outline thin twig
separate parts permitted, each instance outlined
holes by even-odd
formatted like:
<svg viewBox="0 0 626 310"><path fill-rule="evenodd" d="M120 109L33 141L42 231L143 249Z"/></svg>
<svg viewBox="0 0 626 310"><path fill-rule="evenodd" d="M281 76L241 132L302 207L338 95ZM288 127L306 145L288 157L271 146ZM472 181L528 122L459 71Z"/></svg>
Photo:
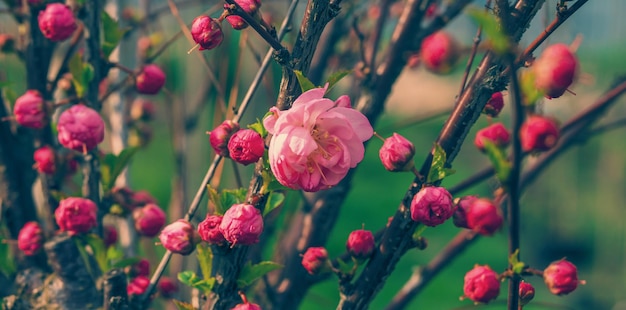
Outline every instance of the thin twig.
<svg viewBox="0 0 626 310"><path fill-rule="evenodd" d="M457 98L461 98L460 97L464 90L467 82L468 77L478 49L478 47L481 41L482 31L482 25L478 27L475 37L474 36L473 45L465 69L463 77L461 82L460 87ZM485 11L489 10L491 4L491 0L487 0L485 6Z"/></svg>

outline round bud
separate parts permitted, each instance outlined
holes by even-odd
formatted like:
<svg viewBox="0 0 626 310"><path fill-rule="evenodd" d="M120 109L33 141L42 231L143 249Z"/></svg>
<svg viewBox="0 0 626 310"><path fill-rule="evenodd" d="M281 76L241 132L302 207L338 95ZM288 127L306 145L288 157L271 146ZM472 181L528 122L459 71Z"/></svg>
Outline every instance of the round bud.
<svg viewBox="0 0 626 310"><path fill-rule="evenodd" d="M564 259L557 261L550 264L543 272L544 281L550 292L555 295L565 295L570 293L576 289L579 281L578 280L577 269L575 265Z"/></svg>
<svg viewBox="0 0 626 310"><path fill-rule="evenodd" d="M239 244L244 245L249 245L257 243L259 241L259 237L263 231L264 225L262 216L259 210L253 206L248 204L235 204L228 209L225 213L220 224L219 229L227 241L233 245Z"/></svg>
<svg viewBox="0 0 626 310"><path fill-rule="evenodd" d="M499 208L491 200L483 198L472 200L469 209L465 210L468 228L482 235L491 236L503 225L503 217Z"/></svg>
<svg viewBox="0 0 626 310"><path fill-rule="evenodd" d="M194 41L200 46L199 50L209 50L214 48L220 45L223 39L223 33L220 25L217 20L205 15L197 16L193 21L190 29L191 35Z"/></svg>
<svg viewBox="0 0 626 310"><path fill-rule="evenodd" d="M255 163L264 155L265 147L263 139L259 133L251 129L243 129L234 133L229 140L228 145L229 156L236 162L245 165Z"/></svg>
<svg viewBox="0 0 626 310"><path fill-rule="evenodd" d="M478 199L479 197L472 195L462 197L456 201L456 206L455 211L453 215L453 219L454 225L460 228L469 228L467 221L467 213L470 207L474 200Z"/></svg>
<svg viewBox="0 0 626 310"><path fill-rule="evenodd" d="M476 134L474 142L475 145L480 151L485 152L485 141L490 142L498 147L505 148L510 142L510 134L503 124L498 122L488 126L478 131Z"/></svg>
<svg viewBox="0 0 626 310"><path fill-rule="evenodd" d="M386 170L394 172L399 171L406 171L411 170L414 166L413 157L415 153L415 147L411 142L404 137L396 133L395 133L390 137L385 140L379 152L379 157Z"/></svg>
<svg viewBox="0 0 626 310"><path fill-rule="evenodd" d="M135 86L138 93L151 95L157 94L164 85L165 83L166 76L160 67L154 64L147 64L143 69L140 74L136 77L136 81Z"/></svg>
<svg viewBox="0 0 626 310"><path fill-rule="evenodd" d="M55 219L61 231L65 231L72 235L86 233L97 226L97 205L91 200L79 197L70 197L60 201L58 207L55 211Z"/></svg>
<svg viewBox="0 0 626 310"><path fill-rule="evenodd" d="M495 92L488 101L486 105L483 110L483 114L484 113L491 117L497 117L500 113L504 106L504 102L502 92Z"/></svg>
<svg viewBox="0 0 626 310"><path fill-rule="evenodd" d="M211 215L207 214L206 218L198 224L198 233L201 239L206 242L210 244L222 245L226 243L226 240L223 235L219 229L219 227L222 221L223 217L218 215Z"/></svg>
<svg viewBox="0 0 626 310"><path fill-rule="evenodd" d="M82 152L91 150L104 140L104 122L99 113L92 109L80 104L73 106L62 112L59 118L57 126L59 143L66 148Z"/></svg>
<svg viewBox="0 0 626 310"><path fill-rule="evenodd" d="M135 228L139 234L148 237L155 237L159 232L165 223L166 221L166 216L163 210L155 204L150 203L142 207L135 208L133 211L133 217L135 224Z"/></svg>
<svg viewBox="0 0 626 310"><path fill-rule="evenodd" d="M226 120L223 122L210 132L209 139L210 144L214 151L218 154L225 157L229 155L228 147L228 143L232 135L240 129L239 124L230 120Z"/></svg>
<svg viewBox="0 0 626 310"><path fill-rule="evenodd" d="M35 221L31 221L26 223L19 232L17 240L17 246L25 255L30 256L34 255L42 248L43 244L43 233L41 228L39 224Z"/></svg>
<svg viewBox="0 0 626 310"><path fill-rule="evenodd" d="M317 274L323 270L327 266L328 262L328 254L327 250L323 247L309 247L304 254L302 258L302 264L305 269L309 274L313 275Z"/></svg>
<svg viewBox="0 0 626 310"><path fill-rule="evenodd" d="M35 162L35 167L39 173L42 173L48 175L53 175L56 170L56 159L55 161L56 156L53 148L46 145L36 150L33 154L33 158Z"/></svg>
<svg viewBox="0 0 626 310"><path fill-rule="evenodd" d="M46 116L44 102L40 92L36 90L27 90L24 94L16 99L13 111L17 123L25 127L37 129L43 128L46 120Z"/></svg>
<svg viewBox="0 0 626 310"><path fill-rule="evenodd" d="M523 281L521 281L519 285L519 297L520 303L522 306L527 304L534 298L535 294L535 289L530 283Z"/></svg>
<svg viewBox="0 0 626 310"><path fill-rule="evenodd" d="M199 239L192 224L183 219L180 219L166 226L161 232L159 238L163 246L169 251L183 255L188 255L193 252Z"/></svg>
<svg viewBox="0 0 626 310"><path fill-rule="evenodd" d="M145 276L138 276L134 278L133 278L127 286L127 293L130 297L134 296L138 296L144 294L148 287L150 282L149 278Z"/></svg>
<svg viewBox="0 0 626 310"><path fill-rule="evenodd" d="M365 230L356 230L351 232L346 243L346 247L349 253L354 257L360 259L364 259L369 257L373 253L375 245L374 237L371 231Z"/></svg>
<svg viewBox="0 0 626 310"><path fill-rule="evenodd" d="M522 149L526 152L546 151L552 148L558 142L559 136L559 129L557 124L553 119L538 115L532 115L525 120L520 129L520 137Z"/></svg>
<svg viewBox="0 0 626 310"><path fill-rule="evenodd" d="M465 296L475 302L486 303L494 299L499 295L500 283L497 273L495 272L487 265L483 266L476 265L473 269L466 273L464 280L464 285L463 290Z"/></svg>
<svg viewBox="0 0 626 310"><path fill-rule="evenodd" d="M45 37L52 41L62 41L68 39L74 32L77 28L77 24L73 13L69 6L59 3L51 3L46 6L45 10L40 11L38 17L38 24L39 28Z"/></svg>
<svg viewBox="0 0 626 310"><path fill-rule="evenodd" d="M544 93L547 98L557 98L563 95L566 90L573 82L576 76L578 69L578 61L573 53L567 45L560 43L549 46L545 49L539 58L536 59L531 68L535 78L535 86Z"/></svg>
<svg viewBox="0 0 626 310"><path fill-rule="evenodd" d="M459 58L458 45L452 36L446 32L442 31L439 31L427 37L423 40L420 52L420 58L427 69L432 72L442 74L450 72Z"/></svg>
<svg viewBox="0 0 626 310"><path fill-rule="evenodd" d="M451 217L454 212L452 197L446 189L442 187L424 187L413 197L410 208L411 214L411 218L415 221L423 223L424 225L433 227L441 224Z"/></svg>

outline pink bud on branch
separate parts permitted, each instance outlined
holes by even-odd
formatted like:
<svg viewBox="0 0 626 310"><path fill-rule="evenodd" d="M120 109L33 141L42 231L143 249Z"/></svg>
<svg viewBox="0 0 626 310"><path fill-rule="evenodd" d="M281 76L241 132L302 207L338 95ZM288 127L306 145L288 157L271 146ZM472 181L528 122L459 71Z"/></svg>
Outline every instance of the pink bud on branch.
<svg viewBox="0 0 626 310"><path fill-rule="evenodd" d="M61 231L65 231L72 235L86 233L97 226L97 207L95 203L88 199L77 197L70 197L60 201L58 207L55 212L55 219Z"/></svg>
<svg viewBox="0 0 626 310"><path fill-rule="evenodd" d="M538 115L533 115L528 117L520 129L520 137L522 149L527 152L546 151L555 146L558 141L560 135L558 125L553 119Z"/></svg>
<svg viewBox="0 0 626 310"><path fill-rule="evenodd" d="M224 238L232 245L249 245L257 243L259 241L259 237L263 231L264 225L262 216L259 210L253 206L248 204L235 204L226 211L218 230L223 234Z"/></svg>
<svg viewBox="0 0 626 310"><path fill-rule="evenodd" d="M369 257L373 253L375 245L374 237L371 231L360 229L362 230L356 230L350 233L346 245L348 252L354 257L358 259L364 259Z"/></svg>
<svg viewBox="0 0 626 310"><path fill-rule="evenodd" d="M411 213L411 217L414 221L423 223L424 225L433 227L442 224L453 215L454 211L452 197L446 189L442 187L424 187L412 198L410 209Z"/></svg>
<svg viewBox="0 0 626 310"><path fill-rule="evenodd" d="M209 133L209 141L211 146L216 153L227 158L229 154L228 145L229 141L232 135L240 129L239 124L230 120L226 120L220 124Z"/></svg>
<svg viewBox="0 0 626 310"><path fill-rule="evenodd" d="M194 41L200 46L199 50L209 50L214 48L220 45L223 39L223 33L220 24L217 20L205 15L197 16L193 21L190 29L191 35Z"/></svg>
<svg viewBox="0 0 626 310"><path fill-rule="evenodd" d="M329 263L328 258L328 254L327 250L323 247L309 247L303 255L302 260L302 265L307 272L312 275L318 274L322 271L327 267Z"/></svg>
<svg viewBox="0 0 626 310"><path fill-rule="evenodd" d="M155 204L149 203L143 207L137 208L133 210L133 218L135 222L135 228L139 234L148 237L155 237L159 232L165 223L166 221L166 216L163 210Z"/></svg>
<svg viewBox="0 0 626 310"><path fill-rule="evenodd" d="M136 77L136 81L135 86L138 93L151 95L157 94L165 84L166 76L160 67L154 64L149 64L144 66L140 74Z"/></svg>
<svg viewBox="0 0 626 310"><path fill-rule="evenodd" d="M46 6L45 10L40 11L38 17L38 24L39 28L45 37L52 41L62 41L69 38L77 28L77 24L73 13L69 6L59 3L51 3Z"/></svg>
<svg viewBox="0 0 626 310"><path fill-rule="evenodd" d="M473 269L466 273L464 280L464 287L463 285L464 296L478 303L487 303L495 298L499 295L500 287L500 282L498 278L498 274L486 265L482 266L476 265Z"/></svg>
<svg viewBox="0 0 626 310"><path fill-rule="evenodd" d="M36 90L27 90L24 94L16 99L13 111L17 123L25 127L37 129L40 129L44 127L46 121L45 104L40 92Z"/></svg>
<svg viewBox="0 0 626 310"><path fill-rule="evenodd" d="M30 256L34 255L42 248L43 244L43 233L41 228L39 224L35 221L31 221L26 223L19 232L17 240L17 246L25 255Z"/></svg>
<svg viewBox="0 0 626 310"><path fill-rule="evenodd" d="M190 255L194 250L196 245L199 241L199 238L196 233L195 229L191 223L183 219L180 219L166 226L161 232L159 238L163 246L169 251L183 255Z"/></svg>
<svg viewBox="0 0 626 310"><path fill-rule="evenodd" d="M394 172L399 171L410 171L414 166L413 157L415 153L415 147L411 142L401 135L394 133L392 136L386 139L379 151L379 156L382 163L386 170Z"/></svg>
<svg viewBox="0 0 626 310"><path fill-rule="evenodd" d="M58 139L60 144L67 148L81 152L90 151L104 140L104 122L98 112L81 104L77 104L64 111L60 116L57 126L58 132Z"/></svg>
<svg viewBox="0 0 626 310"><path fill-rule="evenodd" d="M555 295L565 295L571 293L577 288L579 281L576 266L570 262L564 259L552 263L544 270L543 275L544 281L550 292Z"/></svg>

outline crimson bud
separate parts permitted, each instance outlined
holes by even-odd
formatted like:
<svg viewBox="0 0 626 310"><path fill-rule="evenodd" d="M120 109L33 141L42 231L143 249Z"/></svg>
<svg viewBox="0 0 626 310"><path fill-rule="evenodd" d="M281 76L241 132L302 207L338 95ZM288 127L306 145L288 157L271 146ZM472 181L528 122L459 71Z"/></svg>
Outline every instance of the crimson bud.
<svg viewBox="0 0 626 310"><path fill-rule="evenodd" d="M305 269L309 274L313 275L317 274L325 268L328 264L328 254L327 250L323 247L309 247L304 254L302 258L302 264Z"/></svg>
<svg viewBox="0 0 626 310"><path fill-rule="evenodd" d="M69 6L59 3L51 3L46 6L45 10L40 11L38 18L38 26L45 37L52 41L62 41L69 38L77 28L77 24L73 13Z"/></svg>
<svg viewBox="0 0 626 310"><path fill-rule="evenodd" d="M45 110L44 101L39 91L35 90L27 90L24 94L16 99L13 111L17 123L25 127L37 129L41 129L45 123Z"/></svg>
<svg viewBox="0 0 626 310"><path fill-rule="evenodd" d="M424 187L412 198L410 209L411 213L411 217L414 221L423 223L424 225L433 227L441 224L451 217L454 212L452 197L446 189L442 187Z"/></svg>
<svg viewBox="0 0 626 310"><path fill-rule="evenodd" d="M193 225L184 219L180 219L166 226L161 232L159 238L163 246L169 251L183 255L189 255L194 251L195 247L199 240Z"/></svg>
<svg viewBox="0 0 626 310"><path fill-rule="evenodd" d="M159 232L165 223L166 221L166 216L163 210L155 204L150 203L143 207L137 208L133 210L133 218L135 222L135 228L139 234L148 237L155 237Z"/></svg>
<svg viewBox="0 0 626 310"><path fill-rule="evenodd" d="M92 229L97 226L97 205L91 200L79 197L70 197L60 201L58 207L55 211L55 219L61 231L65 231L72 235L89 232Z"/></svg>
<svg viewBox="0 0 626 310"><path fill-rule="evenodd" d="M17 240L17 246L25 255L30 256L35 255L41 248L43 244L43 233L41 228L39 224L35 221L31 221L26 223L19 232Z"/></svg>
<svg viewBox="0 0 626 310"><path fill-rule="evenodd" d="M165 83L166 78L165 74L160 67L154 64L149 64L144 67L142 71L136 78L136 89L138 93L152 95L158 93Z"/></svg>
<svg viewBox="0 0 626 310"><path fill-rule="evenodd" d="M492 270L489 266L485 265L484 266L476 265L473 269L466 273L464 280L464 286L463 288L465 296L475 302L486 303L496 298L499 294L500 286L500 282L498 278L498 274Z"/></svg>
<svg viewBox="0 0 626 310"><path fill-rule="evenodd" d="M489 141L499 147L505 147L509 144L510 140L510 134L503 124L498 122L488 126L478 131L476 134L474 142L475 145L480 151L485 152L485 141Z"/></svg>
<svg viewBox="0 0 626 310"><path fill-rule="evenodd" d="M245 129L236 132L233 134L228 143L229 156L236 162L245 165L255 163L264 155L265 147L263 139L259 133L251 129Z"/></svg>
<svg viewBox="0 0 626 310"><path fill-rule="evenodd" d="M354 257L358 259L364 259L369 257L373 253L375 245L374 237L371 231L360 229L362 230L356 230L350 233L347 242L346 247L349 253Z"/></svg>
<svg viewBox="0 0 626 310"><path fill-rule="evenodd" d="M557 261L550 264L543 272L544 281L550 292L555 295L565 295L570 293L576 289L579 281L578 280L577 269L575 265L564 259Z"/></svg>
<svg viewBox="0 0 626 310"><path fill-rule="evenodd" d="M538 115L532 115L525 120L520 129L520 137L522 148L525 152L546 151L552 148L558 142L559 136L559 131L557 123L553 119Z"/></svg>
<svg viewBox="0 0 626 310"><path fill-rule="evenodd" d="M223 245L226 241L224 236L219 229L223 217L218 215L211 215L207 214L206 218L198 224L198 233L201 239L206 242L210 244Z"/></svg>
<svg viewBox="0 0 626 310"><path fill-rule="evenodd" d="M411 142L401 135L395 133L390 137L385 140L379 152L379 156L383 165L386 170L394 172L399 171L406 171L411 170L414 166L413 157L415 153L415 147Z"/></svg>
<svg viewBox="0 0 626 310"><path fill-rule="evenodd" d="M223 39L223 33L220 24L217 20L205 15L202 15L197 17L193 20L192 25L190 30L193 40L200 46L199 50L209 50L214 48L220 45Z"/></svg>
<svg viewBox="0 0 626 310"><path fill-rule="evenodd" d="M219 229L227 241L233 245L239 244L244 245L249 245L257 243L259 241L259 237L263 231L264 225L262 216L259 210L253 206L248 204L235 204L226 211L222 219Z"/></svg>

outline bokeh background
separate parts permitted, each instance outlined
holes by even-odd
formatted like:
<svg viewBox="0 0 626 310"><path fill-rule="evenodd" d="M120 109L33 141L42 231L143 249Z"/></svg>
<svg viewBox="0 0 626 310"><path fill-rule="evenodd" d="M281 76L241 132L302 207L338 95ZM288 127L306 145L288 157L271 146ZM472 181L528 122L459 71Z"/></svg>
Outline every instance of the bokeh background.
<svg viewBox="0 0 626 310"><path fill-rule="evenodd" d="M524 194L522 200L522 260L535 268L544 268L552 261L566 257L578 266L580 278L588 282L567 297L552 296L537 277L528 279L537 289L535 300L525 309L626 309L626 220L625 202L626 145L623 129L617 129L571 149L547 169ZM258 66L258 56L264 53L266 46L251 30L236 32L225 28L225 41L217 50L203 53L225 93L220 95L207 79L207 69L195 53L186 54L192 45L183 36L156 61L167 71L167 92L151 98L157 106L157 119L151 123L152 137L149 143L138 152L128 171L128 182L134 190L149 190L164 207L191 200L213 156L206 134L221 117L216 113L217 97L223 95L227 103L241 100ZM578 36L582 39L578 52L582 70L577 82L571 89L575 94L541 103L542 110L563 122L598 98L619 75L626 74L626 23L621 15L626 11L626 0L595 0L588 3L559 29L548 41L570 43ZM444 76L433 75L422 68L406 69L393 90L385 114L374 128L382 135L387 136L396 131L411 139L417 148L416 163L421 164L446 118L440 114L451 109L467 58L462 58L452 74ZM348 233L363 226L367 229L378 230L394 212L412 179L411 174L392 174L383 169L377 154L382 142L373 138L367 147L365 159L356 172L353 189L344 205L328 246L331 256L343 253ZM494 270L503 271L507 264L507 242L505 229L493 237L481 239L461 255L416 298L409 308L434 309L461 309L475 307L469 300L460 301L464 274L476 264L489 264ZM422 251L413 250L403 257L382 291L372 304L371 309L383 309L408 278L413 269L428 262L459 230L451 222L424 232L430 246ZM474 148L471 140L475 130L489 124L481 117L454 164L457 173L444 181L443 186L451 186L489 165L488 159ZM131 52L138 36L155 35L165 40L173 36L180 28L168 10L166 1L149 1L150 10L164 10L146 29L124 43ZM274 104L280 78L280 67L273 65L242 124L253 122ZM331 279L311 289L301 309L333 309L339 299L336 279ZM5 88L18 94L24 91L24 66L15 57L0 54L0 74L12 83ZM476 25L466 16L462 16L445 28L469 48L476 31ZM548 0L522 41L522 45L531 41L553 17L556 0ZM188 23L201 12L214 12L218 1L201 1L202 4L180 5L181 18ZM288 4L284 1L265 1L263 7L277 26ZM626 99L621 99L601 122L608 122L626 117ZM197 116L197 123L180 135L177 116L180 111ZM468 190L464 194L491 195L497 184L492 179ZM142 241L141 255L148 255L154 264L163 250L149 241ZM221 170L223 177L220 187L236 186L232 165L227 162ZM17 31L16 25L6 15L0 18L0 33ZM481 308L502 309L506 303L504 284L500 298ZM246 185L252 167L238 168ZM510 111L506 108L498 120L510 125ZM147 1L119 1L124 5L138 8ZM367 11L367 4L349 5L358 14ZM172 197L173 186L182 186L183 197ZM333 94L348 92L348 79ZM303 0L296 15L296 30L305 4ZM296 35L292 31L285 40L290 45ZM116 1L109 1L111 13L116 11ZM356 64L347 62L340 67L351 69ZM297 196L290 195L286 201L296 203ZM203 103L203 108L195 109L194 101ZM197 219L201 219L207 209L203 207ZM483 1L476 1L476 7L483 6ZM181 211L169 210L172 216Z"/></svg>

